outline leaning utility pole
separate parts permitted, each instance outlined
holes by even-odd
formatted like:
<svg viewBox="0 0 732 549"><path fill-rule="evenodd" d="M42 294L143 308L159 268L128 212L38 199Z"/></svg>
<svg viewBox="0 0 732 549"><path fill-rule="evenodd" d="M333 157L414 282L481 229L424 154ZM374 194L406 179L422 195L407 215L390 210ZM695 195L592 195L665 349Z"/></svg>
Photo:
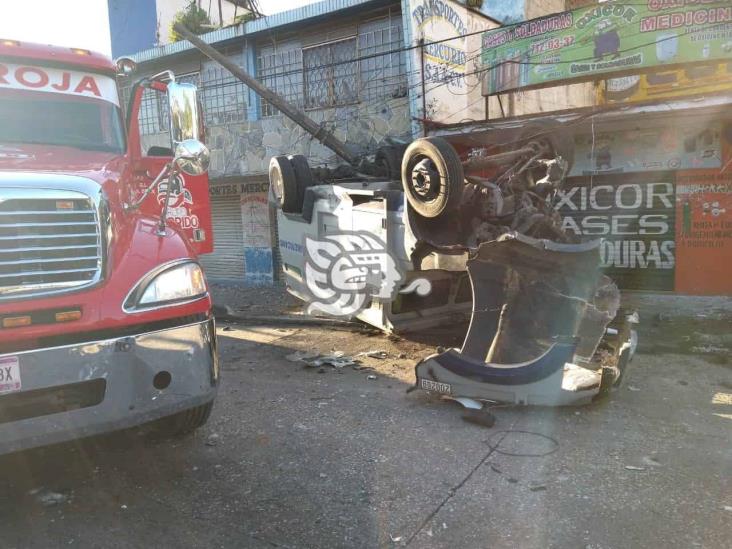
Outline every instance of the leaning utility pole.
<svg viewBox="0 0 732 549"><path fill-rule="evenodd" d="M205 55L225 68L234 76L240 80L264 99L292 120L350 164L355 166L358 162L358 158L349 150L345 143L339 140L331 133L276 93L263 85L231 60L206 43L180 23L176 23L174 29L180 36L186 39Z"/></svg>

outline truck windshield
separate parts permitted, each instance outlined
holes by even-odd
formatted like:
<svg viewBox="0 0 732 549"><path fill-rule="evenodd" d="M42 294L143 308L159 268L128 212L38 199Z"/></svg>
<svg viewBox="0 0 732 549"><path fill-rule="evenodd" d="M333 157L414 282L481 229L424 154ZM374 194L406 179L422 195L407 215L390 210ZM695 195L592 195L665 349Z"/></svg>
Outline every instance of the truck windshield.
<svg viewBox="0 0 732 549"><path fill-rule="evenodd" d="M119 108L108 101L57 94L37 92L18 93L13 90L1 90L0 95L0 144L35 144L64 146L87 150L111 152L120 154L124 152L124 135Z"/></svg>

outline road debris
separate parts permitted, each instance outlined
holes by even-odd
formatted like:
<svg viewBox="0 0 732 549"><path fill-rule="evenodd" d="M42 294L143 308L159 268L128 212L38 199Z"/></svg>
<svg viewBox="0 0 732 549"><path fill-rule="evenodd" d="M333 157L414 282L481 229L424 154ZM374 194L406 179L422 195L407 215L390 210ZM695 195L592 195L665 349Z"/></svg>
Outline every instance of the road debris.
<svg viewBox="0 0 732 549"><path fill-rule="evenodd" d="M462 419L466 422L490 428L495 425L495 416L490 412L484 409L479 410L473 409L468 409L462 414Z"/></svg>
<svg viewBox="0 0 732 549"><path fill-rule="evenodd" d="M361 352L355 355L355 357L365 356L366 357L381 359L385 359L389 356L387 352L383 350L372 350L370 351Z"/></svg>
<svg viewBox="0 0 732 549"><path fill-rule="evenodd" d="M293 362L303 362L309 359L317 358L321 354L316 351L296 351L292 353L285 356L286 360Z"/></svg>
<svg viewBox="0 0 732 549"><path fill-rule="evenodd" d="M368 380L372 381L377 379L377 376L372 374L371 374L367 376L367 380Z"/></svg>
<svg viewBox="0 0 732 549"><path fill-rule="evenodd" d="M206 440L205 445L208 446L212 447L218 445L219 441L219 435L216 433L211 433Z"/></svg>
<svg viewBox="0 0 732 549"><path fill-rule="evenodd" d="M396 543L400 542L403 538L403 536L394 536L391 534L389 534L389 536L392 542Z"/></svg>
<svg viewBox="0 0 732 549"><path fill-rule="evenodd" d="M645 471L645 467L642 467L630 465L626 465L625 468L626 470L635 471Z"/></svg>
<svg viewBox="0 0 732 549"><path fill-rule="evenodd" d="M66 503L71 500L72 494L68 493L55 492L46 488L40 488L29 491L29 494L35 497L38 502L45 507L48 507Z"/></svg>

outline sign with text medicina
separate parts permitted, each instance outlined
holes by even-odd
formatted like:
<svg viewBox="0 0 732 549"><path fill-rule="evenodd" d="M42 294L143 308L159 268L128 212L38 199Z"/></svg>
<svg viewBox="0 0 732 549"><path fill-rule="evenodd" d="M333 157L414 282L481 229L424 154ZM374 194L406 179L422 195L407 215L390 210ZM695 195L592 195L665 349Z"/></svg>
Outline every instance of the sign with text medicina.
<svg viewBox="0 0 732 549"><path fill-rule="evenodd" d="M483 80L483 95L491 95L518 89L535 88L594 79L602 75L636 74L660 67L672 67L687 64L732 59L732 3L728 0L637 0L633 2L609 2L556 14L485 32L482 36L482 66L486 71Z"/></svg>

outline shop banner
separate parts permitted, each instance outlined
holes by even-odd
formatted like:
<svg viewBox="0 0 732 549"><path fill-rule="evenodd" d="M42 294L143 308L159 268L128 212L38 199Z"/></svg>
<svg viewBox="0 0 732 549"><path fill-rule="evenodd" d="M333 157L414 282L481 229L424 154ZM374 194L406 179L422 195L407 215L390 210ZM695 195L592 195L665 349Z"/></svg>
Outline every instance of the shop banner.
<svg viewBox="0 0 732 549"><path fill-rule="evenodd" d="M563 228L579 236L584 241L602 238L601 259L605 272L615 280L621 288L660 291L670 291L674 290L675 242L675 217L674 172L657 173L573 178L568 178L565 187L558 192L556 207L563 219Z"/></svg>
<svg viewBox="0 0 732 549"><path fill-rule="evenodd" d="M684 69L668 70L659 70L640 75L631 75L607 80L602 86L598 86L598 104L630 103L708 94L715 94L732 90L732 63L720 63L715 65L694 65L688 66Z"/></svg>
<svg viewBox="0 0 732 549"><path fill-rule="evenodd" d="M663 66L671 68L675 65L732 59L732 4L727 0L646 0L633 2L609 2L543 17L483 33L482 48L482 67L487 70L483 83L483 95L491 95L517 89L591 80L603 75L635 74Z"/></svg>
<svg viewBox="0 0 732 549"><path fill-rule="evenodd" d="M691 170L677 173L676 206L676 247L677 251L676 288L677 293L696 295L732 295L732 276L729 271L732 264L732 172L720 173L720 170Z"/></svg>

